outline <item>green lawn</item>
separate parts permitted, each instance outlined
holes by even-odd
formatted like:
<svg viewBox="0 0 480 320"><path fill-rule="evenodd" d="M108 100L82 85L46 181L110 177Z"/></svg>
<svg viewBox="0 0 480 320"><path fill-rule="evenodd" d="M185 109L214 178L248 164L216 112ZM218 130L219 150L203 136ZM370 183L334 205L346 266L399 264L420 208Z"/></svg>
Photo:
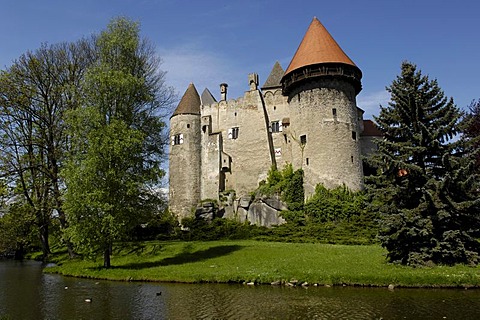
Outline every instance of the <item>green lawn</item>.
<svg viewBox="0 0 480 320"><path fill-rule="evenodd" d="M186 242L160 242L124 243L113 250L112 269L102 269L102 260L93 261L71 260L64 258L57 258L58 266L44 269L48 272L74 276L103 279L137 281L204 282L252 282L265 284L277 281L296 281L322 285L362 285L385 286L392 284L396 286L445 287L463 287L480 286L480 268L461 265L452 267L412 268L385 263L385 252L379 245L359 246L265 242L249 240L238 241Z"/></svg>

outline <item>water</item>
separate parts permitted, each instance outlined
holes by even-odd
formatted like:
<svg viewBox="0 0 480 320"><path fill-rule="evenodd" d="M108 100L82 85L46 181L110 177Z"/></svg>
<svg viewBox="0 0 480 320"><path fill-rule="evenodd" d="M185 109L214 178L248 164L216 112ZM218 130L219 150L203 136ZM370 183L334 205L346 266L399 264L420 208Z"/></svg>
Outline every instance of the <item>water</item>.
<svg viewBox="0 0 480 320"><path fill-rule="evenodd" d="M208 284L181 284L135 283L102 281L72 278L42 273L42 264L30 261L20 262L0 260L0 319L183 319L381 319L480 319L480 290L442 289L396 289L392 291L385 288L319 287L302 288Z"/></svg>

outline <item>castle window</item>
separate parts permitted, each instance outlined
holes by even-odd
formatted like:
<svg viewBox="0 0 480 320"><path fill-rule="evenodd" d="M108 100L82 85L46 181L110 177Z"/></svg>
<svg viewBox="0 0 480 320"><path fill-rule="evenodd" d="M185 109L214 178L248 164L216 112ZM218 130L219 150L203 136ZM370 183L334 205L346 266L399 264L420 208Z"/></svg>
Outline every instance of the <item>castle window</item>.
<svg viewBox="0 0 480 320"><path fill-rule="evenodd" d="M276 110L276 106L274 106L273 109Z"/></svg>
<svg viewBox="0 0 480 320"><path fill-rule="evenodd" d="M302 135L301 137L300 135L300 141L301 145L305 145L307 141L307 137L306 135Z"/></svg>
<svg viewBox="0 0 480 320"><path fill-rule="evenodd" d="M357 139L357 135L355 131L352 131L352 139L355 140Z"/></svg>
<svg viewBox="0 0 480 320"><path fill-rule="evenodd" d="M282 122L280 121L275 121L271 122L271 132L275 133L282 132L283 130Z"/></svg>
<svg viewBox="0 0 480 320"><path fill-rule="evenodd" d="M190 128L190 124L187 124L187 128Z"/></svg>
<svg viewBox="0 0 480 320"><path fill-rule="evenodd" d="M203 133L206 133L207 129L207 125L203 125L205 126L202 126L202 129Z"/></svg>
<svg viewBox="0 0 480 320"><path fill-rule="evenodd" d="M354 157L352 155L351 157L351 161L353 164L354 161Z"/></svg>
<svg viewBox="0 0 480 320"><path fill-rule="evenodd" d="M184 140L183 134L178 134L176 135L175 135L171 137L171 141L172 145L176 145L183 144Z"/></svg>
<svg viewBox="0 0 480 320"><path fill-rule="evenodd" d="M309 165L309 158L306 158L306 165Z"/></svg>
<svg viewBox="0 0 480 320"><path fill-rule="evenodd" d="M237 139L238 137L239 132L239 128L238 127L235 127L228 129L228 139Z"/></svg>
<svg viewBox="0 0 480 320"><path fill-rule="evenodd" d="M337 109L336 108L332 108L332 113L333 117L337 117Z"/></svg>

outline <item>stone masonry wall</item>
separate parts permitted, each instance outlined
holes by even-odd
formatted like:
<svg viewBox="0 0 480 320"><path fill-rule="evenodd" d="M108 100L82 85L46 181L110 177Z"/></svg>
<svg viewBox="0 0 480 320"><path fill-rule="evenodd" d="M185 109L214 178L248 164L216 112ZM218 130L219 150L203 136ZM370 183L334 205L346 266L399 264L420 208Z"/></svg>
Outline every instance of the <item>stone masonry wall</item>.
<svg viewBox="0 0 480 320"><path fill-rule="evenodd" d="M341 80L333 79L319 79L303 85L292 92L289 97L291 120L289 132L292 142L293 167L297 168L302 167L305 173L305 192L307 196L313 192L316 184L321 183L330 188L343 184L353 190L363 189L363 176L360 149L360 120L356 105L355 91L352 85ZM307 142L302 144L302 135Z"/></svg>
<svg viewBox="0 0 480 320"><path fill-rule="evenodd" d="M172 117L170 121L170 126L169 181L169 205L171 212L177 216L180 220L185 217L191 216L192 210L200 200L200 182L201 154L200 150L201 146L200 141L200 115L195 115L183 114ZM181 144L172 145L172 137L178 134L183 134Z"/></svg>

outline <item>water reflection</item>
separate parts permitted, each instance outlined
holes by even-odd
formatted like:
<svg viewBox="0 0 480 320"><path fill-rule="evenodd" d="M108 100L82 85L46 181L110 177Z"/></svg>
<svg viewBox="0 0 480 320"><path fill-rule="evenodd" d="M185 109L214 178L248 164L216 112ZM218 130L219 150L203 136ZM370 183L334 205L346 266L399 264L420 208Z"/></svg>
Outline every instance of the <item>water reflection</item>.
<svg viewBox="0 0 480 320"><path fill-rule="evenodd" d="M480 290L438 290L398 289L391 291L384 288L319 287L299 288L208 284L196 285L145 283L126 283L70 278L55 275L41 274L41 264L33 262L0 261L0 319L7 316L11 319L380 319L471 319L478 318L480 307Z"/></svg>

